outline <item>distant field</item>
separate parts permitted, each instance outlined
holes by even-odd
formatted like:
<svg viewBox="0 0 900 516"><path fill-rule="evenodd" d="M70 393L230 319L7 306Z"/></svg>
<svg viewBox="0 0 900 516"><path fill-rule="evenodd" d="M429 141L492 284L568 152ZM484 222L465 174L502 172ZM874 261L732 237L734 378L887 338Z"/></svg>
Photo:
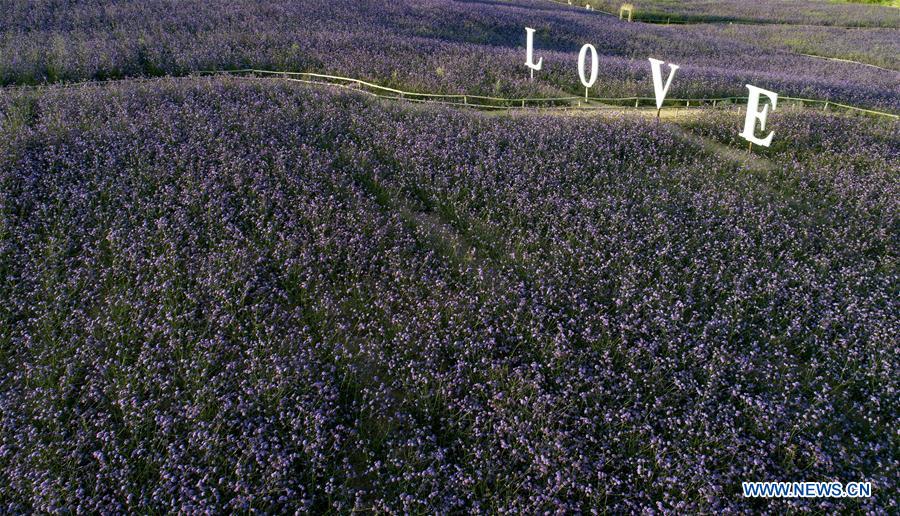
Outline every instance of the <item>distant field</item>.
<svg viewBox="0 0 900 516"><path fill-rule="evenodd" d="M896 72L895 77L900 77L900 55L900 29L865 29L849 30L831 27L818 27L791 25L731 25L725 24L712 27L705 25L687 25L677 29L689 33L695 30L701 33L714 31L722 38L733 39L764 48L853 60L859 62L887 68Z"/></svg>
<svg viewBox="0 0 900 516"><path fill-rule="evenodd" d="M900 28L900 11L893 8L900 6L896 0L879 0L854 2L826 0L772 0L756 1L734 0L639 0L630 2L635 8L634 19L640 21L651 21L655 23L692 23L715 22L805 24L811 25ZM596 9L618 14L620 7L626 2L618 0L573 0L573 4L582 6L589 4Z"/></svg>
<svg viewBox="0 0 900 516"><path fill-rule="evenodd" d="M16 28L0 38L0 84L24 84L134 76L185 75L196 71L253 67L281 71L317 71L368 80L413 91L515 97L564 97L583 91L575 71L578 49L586 42L592 42L601 54L600 76L592 94L605 97L652 96L647 57L661 57L682 66L670 96L692 98L745 95L748 82L788 95L830 100L900 112L897 74L856 65L817 60L785 52L803 50L822 55L858 59L878 65L897 68L900 40L892 30L880 29L823 36L807 28L794 34L789 29L715 25L668 27L622 23L608 16L591 15L543 0L496 3L436 0L413 3L378 1L364 3L328 0L262 2L230 0L216 3L188 0L173 12L166 1L121 1L114 10L93 3L35 13L20 2L0 14L0 25ZM525 25L538 28L537 45L546 65L536 82L529 81L521 62Z"/></svg>
<svg viewBox="0 0 900 516"><path fill-rule="evenodd" d="M893 7L900 7L900 0L830 0L836 3L849 3L866 4L870 4Z"/></svg>

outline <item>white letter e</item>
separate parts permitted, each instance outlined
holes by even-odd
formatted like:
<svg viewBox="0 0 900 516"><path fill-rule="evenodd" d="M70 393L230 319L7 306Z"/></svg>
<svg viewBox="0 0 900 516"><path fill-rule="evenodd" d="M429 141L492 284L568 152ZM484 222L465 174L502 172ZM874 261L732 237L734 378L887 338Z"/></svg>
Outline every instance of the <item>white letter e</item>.
<svg viewBox="0 0 900 516"><path fill-rule="evenodd" d="M757 138L754 134L757 119L760 123L760 129L764 131L766 127L766 122L769 109L768 103L761 112L759 108L760 94L764 95L770 99L772 111L776 110L778 94L773 92L756 87L748 84L746 86L749 91L748 105L744 129L740 136L752 143L765 147L769 147L773 138L774 132L770 132L764 139Z"/></svg>

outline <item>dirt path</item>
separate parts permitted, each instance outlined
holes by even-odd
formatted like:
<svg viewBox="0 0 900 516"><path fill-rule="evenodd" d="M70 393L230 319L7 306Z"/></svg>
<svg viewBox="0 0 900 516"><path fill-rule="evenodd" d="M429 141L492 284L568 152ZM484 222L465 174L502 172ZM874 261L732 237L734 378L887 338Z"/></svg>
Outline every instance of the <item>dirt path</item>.
<svg viewBox="0 0 900 516"><path fill-rule="evenodd" d="M767 172L776 168L777 164L768 159L758 155L747 148L740 149L720 143L711 138L705 137L685 128L683 124L695 121L705 112L715 108L688 108L666 107L659 112L659 121L675 129L680 137L727 161L757 172ZM656 110L652 108L626 108L606 105L596 102L589 102L585 105L597 109L575 109L557 113L569 116L575 116L611 118L618 118L625 117L654 120L658 117ZM530 111L526 110L514 110L510 113L521 113ZM501 116L506 113L493 113L494 116Z"/></svg>

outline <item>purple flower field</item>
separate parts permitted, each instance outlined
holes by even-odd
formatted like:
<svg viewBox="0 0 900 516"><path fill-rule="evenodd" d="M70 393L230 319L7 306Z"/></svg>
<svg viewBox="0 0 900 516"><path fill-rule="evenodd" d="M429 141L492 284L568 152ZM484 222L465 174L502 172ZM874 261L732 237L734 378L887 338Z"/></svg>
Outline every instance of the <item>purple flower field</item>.
<svg viewBox="0 0 900 516"><path fill-rule="evenodd" d="M2 183L2 388L0 392L0 496L7 511L196 511L257 510L514 511L660 508L677 512L852 507L886 513L896 510L897 468L897 193L898 145L896 127L854 122L854 139L834 149L801 139L829 168L812 159L789 163L768 175L741 169L684 140L671 128L638 121L546 116L495 117L443 109L386 106L357 96L270 82L208 79L3 94ZM739 481L801 478L867 479L877 485L876 497L859 502L798 500L754 505L738 497ZM805 118L782 121L802 135Z"/></svg>
<svg viewBox="0 0 900 516"><path fill-rule="evenodd" d="M668 97L744 95L746 81L780 92L900 112L900 80L889 70L797 56L803 46L895 66L893 28L836 34L837 28L707 24L676 27L624 22L543 1L331 0L111 1L13 0L0 14L0 152L0 514L448 513L599 514L897 513L900 509L900 345L900 120L780 103L765 129L777 132L771 148L749 148L740 136L745 106L664 110L661 122L634 108L568 112L533 109L486 111L381 99L335 87L250 77L196 76L197 70L247 68L334 73L420 91L547 96L578 93L577 54L581 43L594 43L602 57L596 95L653 95L647 56L682 64ZM750 481L872 482L872 498L743 498L740 484ZM534 27L544 68L531 82L524 64L524 26Z"/></svg>

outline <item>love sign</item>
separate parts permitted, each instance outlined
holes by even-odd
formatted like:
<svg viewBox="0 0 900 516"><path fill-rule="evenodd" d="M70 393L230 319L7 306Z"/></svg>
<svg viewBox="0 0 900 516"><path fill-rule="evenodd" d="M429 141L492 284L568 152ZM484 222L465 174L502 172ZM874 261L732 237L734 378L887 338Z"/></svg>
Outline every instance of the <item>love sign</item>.
<svg viewBox="0 0 900 516"><path fill-rule="evenodd" d="M769 147L774 136L774 132L770 132L767 136L761 138L756 136L756 126L759 122L760 130L765 131L768 113L775 110L779 94L747 84L749 93L747 111L743 130L739 135L752 144ZM590 44L584 44L581 49L578 58L578 74L581 82L585 89L585 99L588 99L589 89L596 83L598 75L598 54L596 48ZM657 110L661 110L666 96L673 81L676 72L681 66L674 64L668 64L669 72L664 85L662 77L662 67L666 62L652 58L648 58L651 68ZM543 59L534 60L534 37L535 29L526 27L526 60L525 64L530 70L532 80L536 71L541 71ZM760 101L764 95L769 101L761 110L759 109Z"/></svg>

